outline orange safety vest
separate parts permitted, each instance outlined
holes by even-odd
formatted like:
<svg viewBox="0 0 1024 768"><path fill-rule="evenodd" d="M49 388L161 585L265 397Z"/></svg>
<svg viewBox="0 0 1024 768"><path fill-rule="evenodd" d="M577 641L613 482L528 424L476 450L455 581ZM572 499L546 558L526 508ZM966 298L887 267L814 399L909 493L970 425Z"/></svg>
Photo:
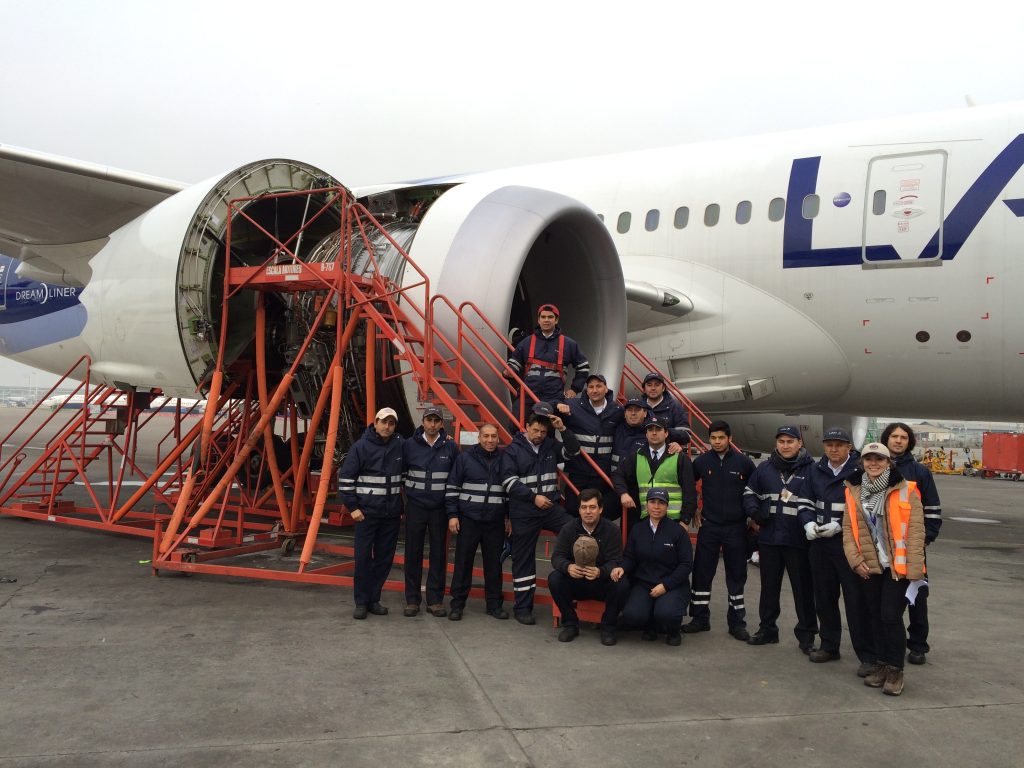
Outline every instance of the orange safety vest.
<svg viewBox="0 0 1024 768"><path fill-rule="evenodd" d="M565 372L563 363L564 353L564 342L565 338L564 334L559 334L558 345L557 362L553 363L535 358L537 337L535 331L531 337L527 360L526 370L527 374L533 366L538 366L550 370L555 370L564 384L565 378Z"/></svg>
<svg viewBox="0 0 1024 768"><path fill-rule="evenodd" d="M906 485L900 488L898 494L887 493L886 518L894 547L894 551L890 553L891 567L893 571L903 577L907 577L907 545L906 541L911 511L909 492L917 493L920 499L920 492L915 482L907 481ZM859 553L862 552L859 531L860 515L853 512L858 508L849 487L845 487L847 509L851 511L850 518L850 529ZM869 536L870 546L875 547L874 543Z"/></svg>

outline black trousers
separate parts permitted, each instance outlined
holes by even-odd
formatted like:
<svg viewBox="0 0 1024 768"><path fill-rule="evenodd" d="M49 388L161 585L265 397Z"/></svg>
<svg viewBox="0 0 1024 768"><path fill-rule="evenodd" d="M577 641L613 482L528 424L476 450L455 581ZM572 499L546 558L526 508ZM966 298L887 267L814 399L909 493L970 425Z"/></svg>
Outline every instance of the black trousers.
<svg viewBox="0 0 1024 768"><path fill-rule="evenodd" d="M631 585L623 610L623 620L626 625L638 628L655 629L670 634L679 633L682 621L690 596L689 586L685 584L669 591L657 598L651 597L650 590L656 585L643 582L636 582Z"/></svg>
<svg viewBox="0 0 1024 768"><path fill-rule="evenodd" d="M539 515L527 517L511 517L512 545L511 549L513 584L513 590L515 599L514 610L518 615L532 612L536 587L536 549L540 531L545 530L557 533L564 525L572 520L561 505L556 505L546 510L538 510Z"/></svg>
<svg viewBox="0 0 1024 768"><path fill-rule="evenodd" d="M914 604L909 606L908 611L909 616L908 629L907 648L912 651L922 653L927 653L931 650L928 641L929 630L928 607L929 586L924 586L919 589ZM929 583L932 579L929 572L927 576Z"/></svg>
<svg viewBox="0 0 1024 768"><path fill-rule="evenodd" d="M839 599L842 594L851 645L860 662L875 662L877 658L863 587L864 580L851 569L845 555L841 535L811 541L808 552L812 574L815 607L820 627L820 646L824 651L839 652L842 633L842 624L839 608Z"/></svg>
<svg viewBox="0 0 1024 768"><path fill-rule="evenodd" d="M505 537L503 519L492 522L481 522L462 516L460 520L460 530L457 537L454 558L454 569L450 589L451 600L450 608L462 610L465 606L472 586L472 575L476 552L479 546L482 556L486 610L491 611L500 608L503 602L502 589L502 569L500 559Z"/></svg>
<svg viewBox="0 0 1024 768"><path fill-rule="evenodd" d="M609 520L618 521L622 512L620 498L613 488L607 485L604 480L599 477L591 475L579 475L570 472L568 476L572 483L581 491L587 488L594 488L602 492L602 517ZM579 517L579 496L566 486L564 490L566 512L575 517Z"/></svg>
<svg viewBox="0 0 1024 768"><path fill-rule="evenodd" d="M443 505L435 508L423 507L408 501L405 512L405 586L406 604L421 604L421 589L425 543L429 533L429 561L426 588L427 605L437 605L443 601L447 561L446 539L448 531L448 518Z"/></svg>
<svg viewBox="0 0 1024 768"><path fill-rule="evenodd" d="M907 646L907 634L903 621L904 612L907 606L905 594L910 582L906 579L894 580L888 567L881 575L872 575L866 580L862 580L875 646L878 650L878 661L902 669Z"/></svg>
<svg viewBox="0 0 1024 768"><path fill-rule="evenodd" d="M380 600L382 589L393 565L401 523L401 517L374 517L366 516L363 521L355 524L355 553L354 600L356 605L369 605Z"/></svg>
<svg viewBox="0 0 1024 768"><path fill-rule="evenodd" d="M710 600L712 585L718 566L720 552L724 557L725 574L728 597L727 623L730 629L746 628L746 617L744 591L747 575L747 528L745 520L730 524L720 524L704 520L698 532L692 574L692 592L690 606L690 616L697 620L706 622L710 620Z"/></svg>
<svg viewBox="0 0 1024 768"><path fill-rule="evenodd" d="M781 613L780 600L784 572L788 574L797 616L797 622L794 633L800 645L804 647L812 645L817 631L811 572L807 552L804 548L766 544L762 542L759 546L760 558L761 584L759 604L760 631L770 634L778 634L777 621Z"/></svg>
<svg viewBox="0 0 1024 768"><path fill-rule="evenodd" d="M574 604L575 600L602 600L605 604L605 609L600 622L601 629L614 630L621 610L629 591L629 581L624 578L614 583L604 572L596 580L577 579L554 569L548 576L549 591L562 616L561 622L563 626L578 626L579 620Z"/></svg>

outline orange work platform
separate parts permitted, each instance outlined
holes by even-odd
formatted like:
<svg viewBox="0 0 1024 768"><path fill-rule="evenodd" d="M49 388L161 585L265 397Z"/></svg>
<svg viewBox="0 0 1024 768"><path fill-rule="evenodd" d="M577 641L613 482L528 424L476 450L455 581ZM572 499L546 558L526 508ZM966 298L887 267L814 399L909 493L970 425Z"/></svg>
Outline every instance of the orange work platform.
<svg viewBox="0 0 1024 768"><path fill-rule="evenodd" d="M509 407L511 393L522 390L524 403L537 399L505 361L511 347L504 333L470 301L457 306L431 290L429 278L370 213L341 186L281 194L307 196L312 212L303 226L286 238L270 233L246 214L245 205L255 198L238 198L229 204L218 355L201 387L206 394L206 410L179 405L170 413L148 411L153 393L123 392L91 383L89 358L81 359L47 396L69 381L78 385L61 404L78 406L46 412L38 403L4 440L0 453L0 514L152 538L152 569L351 586L355 554L345 532L352 522L336 499L336 466L378 408L377 387L400 378L414 386L419 402L439 404L450 414L454 438L486 421L497 424L504 444L523 421ZM284 355L269 355L268 305L277 311L301 301L315 319ZM322 216L339 223L335 261L304 262L298 255L304 229ZM645 373L659 369L634 346L629 344L618 395L639 388ZM295 382L313 353L330 362L314 400L301 397ZM385 238L405 262L401 284L380 269L371 240ZM246 227L245 249L268 254L261 266L232 266L232 226ZM228 328L248 323L252 342L245 353L226 360ZM671 393L689 410L692 424L708 425L708 419L665 377ZM359 272L351 267L354 247L362 253ZM389 581L384 588L403 591L402 581ZM706 449L694 434L690 450Z"/></svg>

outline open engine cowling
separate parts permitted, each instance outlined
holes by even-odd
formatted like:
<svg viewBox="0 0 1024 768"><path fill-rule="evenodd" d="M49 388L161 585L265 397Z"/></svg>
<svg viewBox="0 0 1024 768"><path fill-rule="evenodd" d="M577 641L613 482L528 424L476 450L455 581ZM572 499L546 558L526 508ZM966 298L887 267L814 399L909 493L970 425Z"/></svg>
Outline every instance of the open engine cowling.
<svg viewBox="0 0 1024 768"><path fill-rule="evenodd" d="M201 389L217 356L223 296L223 271L230 199L249 198L240 205L256 225L236 215L231 222L232 255L237 265L261 265L269 256L261 228L285 238L306 222L311 210L309 196L264 198L267 194L337 186L335 179L315 167L289 160L268 160L249 164L221 178L205 181L169 198L111 235L110 242L91 260L92 278L81 296L89 318L81 337L92 355L94 376L119 387L160 388L167 394L187 395ZM605 226L589 208L570 198L546 190L471 180L461 184L443 183L397 187L363 199L393 237L430 278L432 292L445 294L456 305L472 300L503 332L515 327L531 330L539 303L555 303L563 312L563 329L577 340L590 359L592 369L613 378L622 367L626 330L625 286L619 258ZM225 353L227 362L252 355L254 299L251 291L241 291L232 300ZM333 261L340 247L337 218L327 215L306 230L294 246L303 260ZM303 328L313 307L282 300L270 318L277 323L276 354L286 360L290 334ZM377 263L396 281L412 280L395 248L384 237L372 245ZM325 371L307 370L306 382L312 389ZM438 322L453 336L454 320L439 313ZM414 389L407 387L404 400L414 418ZM310 365L330 363L330 350L323 350ZM353 252L354 269L367 261Z"/></svg>

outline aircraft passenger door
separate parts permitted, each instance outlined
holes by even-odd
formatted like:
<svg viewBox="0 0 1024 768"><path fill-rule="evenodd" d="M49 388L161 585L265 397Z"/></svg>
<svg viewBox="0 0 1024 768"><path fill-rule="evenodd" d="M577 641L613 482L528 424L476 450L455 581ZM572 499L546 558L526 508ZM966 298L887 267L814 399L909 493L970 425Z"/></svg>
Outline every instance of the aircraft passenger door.
<svg viewBox="0 0 1024 768"><path fill-rule="evenodd" d="M932 265L941 263L943 244L944 195L947 154L944 150L875 157L869 164L864 212L862 253L865 266L891 266Z"/></svg>

